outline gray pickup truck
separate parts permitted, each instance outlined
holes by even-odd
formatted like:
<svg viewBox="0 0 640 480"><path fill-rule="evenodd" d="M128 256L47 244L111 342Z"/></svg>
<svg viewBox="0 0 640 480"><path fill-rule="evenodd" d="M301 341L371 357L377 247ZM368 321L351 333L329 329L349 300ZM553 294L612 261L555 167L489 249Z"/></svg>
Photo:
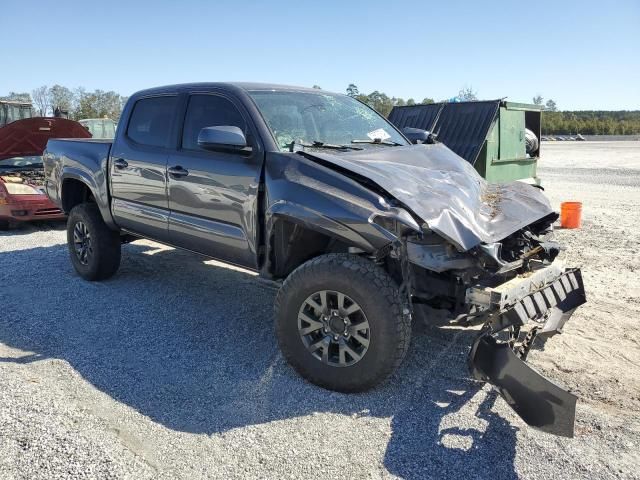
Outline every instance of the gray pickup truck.
<svg viewBox="0 0 640 480"><path fill-rule="evenodd" d="M267 279L282 282L275 303L276 335L285 358L303 377L322 387L344 392L364 391L386 379L400 364L408 348L413 310L419 304L449 310L452 323L479 330L468 357L472 377L492 383L525 422L544 431L572 436L576 397L539 375L524 362L536 338L542 341L556 333L585 298L580 269L563 267L554 261L560 247L548 238L557 216L540 189L522 183L488 184L470 165L423 130L400 131L374 110L350 97L313 89L244 83L204 83L162 87L138 92L126 104L113 142L101 140L49 140L44 157L46 193L69 216L67 237L71 261L80 276L90 281L109 279L119 269L121 245L140 236L254 270Z"/></svg>

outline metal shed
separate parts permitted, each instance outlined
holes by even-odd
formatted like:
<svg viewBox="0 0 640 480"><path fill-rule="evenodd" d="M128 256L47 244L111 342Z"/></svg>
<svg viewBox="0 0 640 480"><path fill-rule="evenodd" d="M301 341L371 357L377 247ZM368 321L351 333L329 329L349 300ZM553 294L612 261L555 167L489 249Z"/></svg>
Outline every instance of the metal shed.
<svg viewBox="0 0 640 480"><path fill-rule="evenodd" d="M540 155L541 115L542 106L496 100L431 104L394 107L389 116L389 120L399 128L411 127L427 130L437 135L437 140L442 142L459 155L471 163L484 178L491 182L503 182L515 180L523 180L536 184L540 183L536 173L537 161ZM527 153L525 138L525 129L532 131L538 139L537 146Z"/></svg>
<svg viewBox="0 0 640 480"><path fill-rule="evenodd" d="M32 104L29 102L12 101L0 100L0 127L17 120L28 118L32 118L34 115Z"/></svg>

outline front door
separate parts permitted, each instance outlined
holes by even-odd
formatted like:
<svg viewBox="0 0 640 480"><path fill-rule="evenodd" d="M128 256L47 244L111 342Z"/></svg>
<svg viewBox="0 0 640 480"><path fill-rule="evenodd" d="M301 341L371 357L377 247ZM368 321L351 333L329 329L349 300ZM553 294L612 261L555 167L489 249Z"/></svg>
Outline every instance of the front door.
<svg viewBox="0 0 640 480"><path fill-rule="evenodd" d="M168 219L169 213L166 172L169 153L168 148L172 142L173 125L177 116L178 96L157 96L142 98L136 102L131 113L128 125L120 127L128 129L119 137L112 148L110 170L112 203L112 212L117 225L126 230L160 241L168 241Z"/></svg>
<svg viewBox="0 0 640 480"><path fill-rule="evenodd" d="M256 240L258 193L263 156L251 134L247 118L232 100L219 94L190 94L185 115L180 148L171 154L168 161L168 183L170 216L169 223L169 240L171 244L205 254L209 256L250 268L257 268ZM243 130L253 148L252 153L206 151L198 146L197 139L201 128L222 125L236 126Z"/></svg>

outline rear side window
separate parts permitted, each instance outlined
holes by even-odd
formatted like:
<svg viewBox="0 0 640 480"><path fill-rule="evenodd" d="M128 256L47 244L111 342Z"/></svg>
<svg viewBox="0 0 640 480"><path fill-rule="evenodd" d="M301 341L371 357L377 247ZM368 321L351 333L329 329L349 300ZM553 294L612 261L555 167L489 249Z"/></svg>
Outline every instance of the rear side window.
<svg viewBox="0 0 640 480"><path fill-rule="evenodd" d="M136 102L131 115L127 131L127 136L137 143L150 146L163 147L167 146L169 138L172 122L176 114L177 96L162 96L142 99Z"/></svg>
<svg viewBox="0 0 640 480"><path fill-rule="evenodd" d="M214 126L238 126L246 135L246 123L237 108L228 100L222 96L201 94L202 95L193 95L190 97L185 119L183 131L182 144L183 149L194 150L199 150L200 148L197 143L198 134L202 128Z"/></svg>

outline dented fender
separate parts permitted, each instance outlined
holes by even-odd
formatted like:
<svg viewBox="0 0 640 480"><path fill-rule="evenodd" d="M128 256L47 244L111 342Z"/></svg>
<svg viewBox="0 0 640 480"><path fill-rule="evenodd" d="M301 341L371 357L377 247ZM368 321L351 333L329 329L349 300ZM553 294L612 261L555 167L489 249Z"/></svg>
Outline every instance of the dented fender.
<svg viewBox="0 0 640 480"><path fill-rule="evenodd" d="M274 223L280 220L285 220L291 223L301 225L308 229L313 230L333 238L339 239L349 244L369 252L373 252L383 245L377 246L373 244L358 231L327 216L299 204L284 200L280 200L272 204L265 213L267 230L272 231Z"/></svg>
<svg viewBox="0 0 640 480"><path fill-rule="evenodd" d="M264 177L265 193L265 233L267 246L277 220L285 220L338 240L372 254L398 238L395 232L385 227L378 219L396 219L404 225L413 225L406 228L420 229L418 225L408 212L396 206L390 205L381 194L330 168L296 153L280 152L267 152L266 156Z"/></svg>

